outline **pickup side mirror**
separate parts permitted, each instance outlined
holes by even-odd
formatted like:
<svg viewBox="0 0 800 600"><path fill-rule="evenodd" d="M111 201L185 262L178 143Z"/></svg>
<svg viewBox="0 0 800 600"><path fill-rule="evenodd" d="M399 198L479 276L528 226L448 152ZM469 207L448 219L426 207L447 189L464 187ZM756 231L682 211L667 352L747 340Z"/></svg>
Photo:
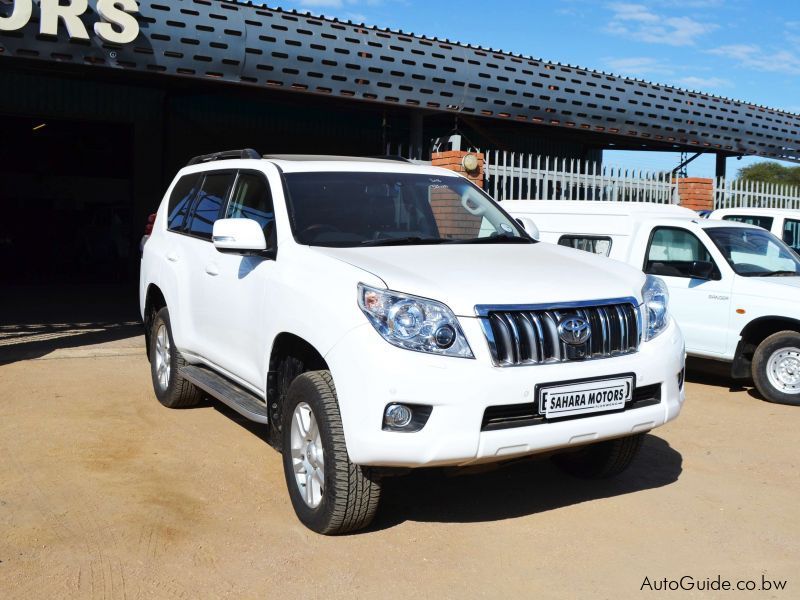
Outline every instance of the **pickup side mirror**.
<svg viewBox="0 0 800 600"><path fill-rule="evenodd" d="M521 218L516 218L516 220L530 236L534 239L538 241L540 237L540 233L536 225L533 220L527 217L519 217Z"/></svg>
<svg viewBox="0 0 800 600"><path fill-rule="evenodd" d="M690 268L690 276L696 279L709 280L713 279L715 269L713 263L709 261L693 261Z"/></svg>
<svg viewBox="0 0 800 600"><path fill-rule="evenodd" d="M221 252L244 254L259 254L264 252L267 248L266 238L260 224L255 220L243 218L218 219L213 225L212 240L215 248Z"/></svg>

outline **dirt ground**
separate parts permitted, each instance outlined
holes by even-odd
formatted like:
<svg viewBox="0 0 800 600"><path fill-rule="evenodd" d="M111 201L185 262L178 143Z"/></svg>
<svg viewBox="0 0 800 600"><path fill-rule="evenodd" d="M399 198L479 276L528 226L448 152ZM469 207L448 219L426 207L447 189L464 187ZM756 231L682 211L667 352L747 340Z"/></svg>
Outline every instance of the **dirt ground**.
<svg viewBox="0 0 800 600"><path fill-rule="evenodd" d="M296 521L286 492L279 455L265 444L259 429L216 403L189 410L165 410L155 399L139 337L35 354L39 358L0 361L0 598L259 598L418 597L620 598L648 596L644 583L677 578L748 580L788 579L784 592L672 592L679 597L800 597L800 476L797 453L799 408L767 404L746 389L730 390L725 379L695 375L688 384L688 401L680 419L650 434L636 465L615 481L585 482L562 475L546 460L520 462L488 473L455 476L441 471L422 471L388 482L377 522L368 532L331 539L311 533Z"/></svg>

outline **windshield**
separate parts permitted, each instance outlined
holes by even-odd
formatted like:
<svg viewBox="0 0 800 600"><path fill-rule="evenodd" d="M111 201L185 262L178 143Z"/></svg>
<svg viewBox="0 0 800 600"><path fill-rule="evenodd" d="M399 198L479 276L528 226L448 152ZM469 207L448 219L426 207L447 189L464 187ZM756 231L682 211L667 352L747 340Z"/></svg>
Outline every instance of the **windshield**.
<svg viewBox="0 0 800 600"><path fill-rule="evenodd" d="M762 229L739 228L709 228L705 231L737 274L744 276L800 276L800 262L797 257L787 246L771 233Z"/></svg>
<svg viewBox="0 0 800 600"><path fill-rule="evenodd" d="M315 173L287 173L285 177L295 239L303 245L346 247L390 245L414 245L448 243L533 243L516 222L499 208L488 196L462 177L421 174L357 172L319 172Z"/></svg>

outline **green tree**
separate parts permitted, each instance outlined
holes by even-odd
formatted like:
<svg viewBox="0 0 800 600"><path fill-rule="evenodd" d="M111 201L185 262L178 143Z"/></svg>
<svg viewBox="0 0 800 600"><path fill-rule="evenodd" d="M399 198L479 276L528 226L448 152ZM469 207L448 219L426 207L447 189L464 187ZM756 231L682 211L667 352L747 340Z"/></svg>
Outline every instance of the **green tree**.
<svg viewBox="0 0 800 600"><path fill-rule="evenodd" d="M772 161L766 161L753 164L738 170L737 179L748 181L788 185L800 185L800 166L788 167Z"/></svg>

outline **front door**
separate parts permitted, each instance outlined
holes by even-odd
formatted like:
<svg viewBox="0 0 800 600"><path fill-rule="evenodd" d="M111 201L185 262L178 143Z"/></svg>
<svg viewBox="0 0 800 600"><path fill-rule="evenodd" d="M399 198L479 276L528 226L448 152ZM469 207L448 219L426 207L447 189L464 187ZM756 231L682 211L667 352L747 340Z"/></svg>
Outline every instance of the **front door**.
<svg viewBox="0 0 800 600"><path fill-rule="evenodd" d="M670 311L683 331L688 353L710 356L723 355L726 349L731 307L732 277L723 275L705 244L692 232L681 227L655 227L652 232L646 254L644 269L646 273L660 276L668 286L670 294ZM712 267L707 275L701 278L698 273L708 269L709 262Z"/></svg>

